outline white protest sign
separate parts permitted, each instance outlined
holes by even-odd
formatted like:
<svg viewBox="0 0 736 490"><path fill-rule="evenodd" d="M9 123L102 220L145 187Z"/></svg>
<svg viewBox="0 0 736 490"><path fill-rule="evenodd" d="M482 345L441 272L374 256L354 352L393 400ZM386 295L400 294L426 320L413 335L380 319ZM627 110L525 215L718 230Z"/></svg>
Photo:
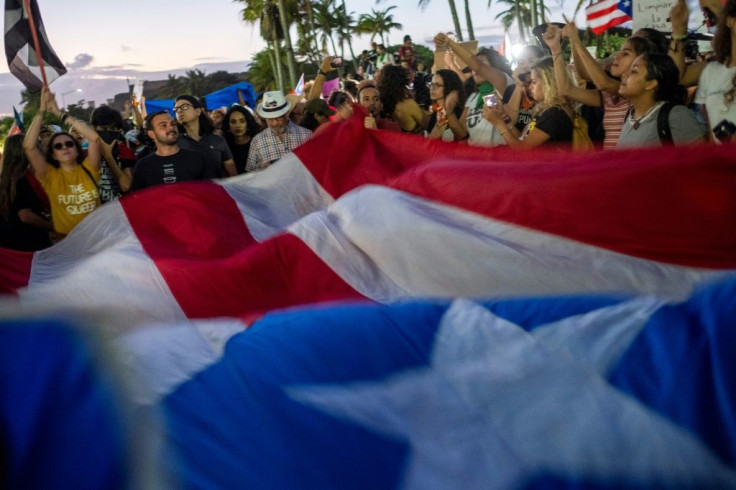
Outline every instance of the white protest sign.
<svg viewBox="0 0 736 490"><path fill-rule="evenodd" d="M633 33L642 28L653 28L663 32L671 32L671 24L668 20L670 11L676 0L635 0L633 3L632 15L633 13Z"/></svg>

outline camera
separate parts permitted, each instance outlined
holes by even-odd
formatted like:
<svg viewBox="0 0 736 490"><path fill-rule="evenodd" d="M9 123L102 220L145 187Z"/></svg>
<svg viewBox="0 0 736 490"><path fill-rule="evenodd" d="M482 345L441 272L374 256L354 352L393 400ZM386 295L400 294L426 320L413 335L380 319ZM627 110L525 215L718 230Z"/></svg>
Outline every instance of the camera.
<svg viewBox="0 0 736 490"><path fill-rule="evenodd" d="M486 106L491 107L497 106L499 103L498 98L496 94L490 94L483 97L484 102Z"/></svg>
<svg viewBox="0 0 736 490"><path fill-rule="evenodd" d="M722 120L718 125L713 128L713 133L716 138L723 143L731 141L733 136L736 131L736 126L733 122L726 120Z"/></svg>
<svg viewBox="0 0 736 490"><path fill-rule="evenodd" d="M339 56L335 56L331 62L330 61L330 66L334 68L337 68L343 66L343 58Z"/></svg>

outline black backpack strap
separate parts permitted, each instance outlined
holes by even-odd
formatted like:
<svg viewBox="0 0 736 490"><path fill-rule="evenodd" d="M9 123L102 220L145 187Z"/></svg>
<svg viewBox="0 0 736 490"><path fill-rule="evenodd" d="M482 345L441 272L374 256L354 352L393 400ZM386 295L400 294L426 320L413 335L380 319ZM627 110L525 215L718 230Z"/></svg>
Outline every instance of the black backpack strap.
<svg viewBox="0 0 736 490"><path fill-rule="evenodd" d="M98 192L99 195L100 193L100 189L98 183L94 178L90 171L82 164L80 164L80 165L86 174L87 174L94 184Z"/></svg>
<svg viewBox="0 0 736 490"><path fill-rule="evenodd" d="M669 115L675 104L671 102L666 102L661 108L658 114L657 123L657 130L660 141L663 145L671 145L673 142L669 120Z"/></svg>

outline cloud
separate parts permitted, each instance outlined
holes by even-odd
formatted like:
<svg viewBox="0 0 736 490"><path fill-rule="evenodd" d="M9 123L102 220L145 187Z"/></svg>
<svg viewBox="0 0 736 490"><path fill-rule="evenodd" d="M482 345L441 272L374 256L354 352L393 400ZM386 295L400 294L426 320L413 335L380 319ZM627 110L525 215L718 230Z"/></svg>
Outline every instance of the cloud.
<svg viewBox="0 0 736 490"><path fill-rule="evenodd" d="M136 51L135 50L135 49L129 46L122 44L121 46L121 50L124 52Z"/></svg>
<svg viewBox="0 0 736 490"><path fill-rule="evenodd" d="M94 59L94 57L87 53L82 53L77 55L73 61L66 64L66 67L73 70L82 68L89 65Z"/></svg>
<svg viewBox="0 0 736 490"><path fill-rule="evenodd" d="M199 57L201 58L196 58L192 61L214 61L226 59L222 57Z"/></svg>

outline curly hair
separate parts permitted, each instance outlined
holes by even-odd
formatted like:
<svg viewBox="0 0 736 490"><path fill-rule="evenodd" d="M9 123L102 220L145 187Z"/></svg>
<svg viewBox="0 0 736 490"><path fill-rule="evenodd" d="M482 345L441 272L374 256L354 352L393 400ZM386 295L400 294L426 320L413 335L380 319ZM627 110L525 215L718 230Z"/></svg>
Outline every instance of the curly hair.
<svg viewBox="0 0 736 490"><path fill-rule="evenodd" d="M536 72L543 85L544 100L542 104L536 104L540 111L552 106L569 104L569 100L564 96L559 93L555 78L553 58L550 55L535 62L531 69Z"/></svg>
<svg viewBox="0 0 736 490"><path fill-rule="evenodd" d="M684 104L686 100L686 90L684 86L679 83L679 71L673 60L669 56L658 53L648 53L641 55L640 59L645 62L647 71L646 80L656 80L658 83L654 93L654 101L658 101L672 102L678 104Z"/></svg>
<svg viewBox="0 0 736 490"><path fill-rule="evenodd" d="M447 69L440 69L435 72L435 76L439 76L443 82L443 97L447 97L452 91L456 91L458 95L458 102L454 110L455 116L459 118L463 112L466 100L466 95L462 81L458 75L454 71Z"/></svg>
<svg viewBox="0 0 736 490"><path fill-rule="evenodd" d="M16 197L16 186L18 181L25 173L28 166L28 162L22 145L24 137L21 133L9 136L5 141L4 146L4 153L2 159L2 170L0 173L0 216L7 219L12 204Z"/></svg>
<svg viewBox="0 0 736 490"><path fill-rule="evenodd" d="M481 56L485 58L492 67L510 76L512 75L512 70L508 62L505 57L492 48L481 47L478 51L477 56Z"/></svg>
<svg viewBox="0 0 736 490"><path fill-rule="evenodd" d="M388 65L381 68L378 88L385 116L391 117L397 104L408 98L412 98L412 95L407 86L409 73L407 69L398 65Z"/></svg>
<svg viewBox="0 0 736 490"><path fill-rule="evenodd" d="M728 20L736 18L736 0L727 0L724 6L718 21L716 33L713 40L714 56L715 60L724 65L728 65L731 60L732 43L731 39L733 27L727 25ZM732 87L725 93L724 98L727 105L733 104L736 94L736 75L732 80Z"/></svg>
<svg viewBox="0 0 736 490"><path fill-rule="evenodd" d="M246 135L252 138L261 131L261 129L251 112L243 106L234 103L227 111L223 119L222 128L223 134L229 146L234 145L234 139L232 134L230 131L230 118L233 113L239 113L243 115L246 121Z"/></svg>

